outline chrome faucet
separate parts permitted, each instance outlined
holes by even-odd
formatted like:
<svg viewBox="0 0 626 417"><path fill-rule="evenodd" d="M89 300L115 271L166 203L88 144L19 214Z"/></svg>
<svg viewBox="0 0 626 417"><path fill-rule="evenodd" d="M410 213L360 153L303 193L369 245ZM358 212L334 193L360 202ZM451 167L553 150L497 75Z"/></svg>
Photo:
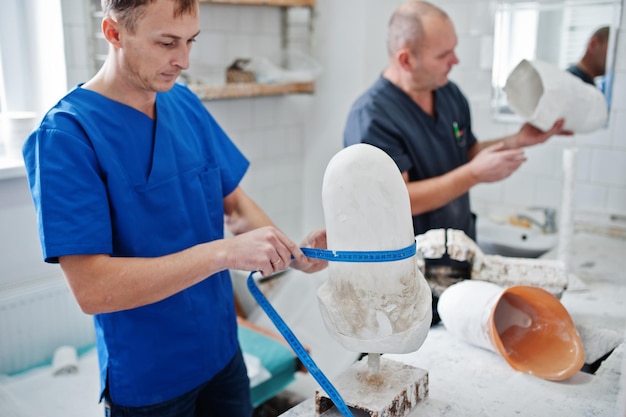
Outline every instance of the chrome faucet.
<svg viewBox="0 0 626 417"><path fill-rule="evenodd" d="M529 216L522 214L520 214L516 217L521 220L526 220L534 224L540 228L542 232L547 234L552 233L556 233L557 229L556 220L556 211L554 208L544 207L532 207L528 210L537 211L542 211L544 215L544 222L543 224L539 222L535 219Z"/></svg>

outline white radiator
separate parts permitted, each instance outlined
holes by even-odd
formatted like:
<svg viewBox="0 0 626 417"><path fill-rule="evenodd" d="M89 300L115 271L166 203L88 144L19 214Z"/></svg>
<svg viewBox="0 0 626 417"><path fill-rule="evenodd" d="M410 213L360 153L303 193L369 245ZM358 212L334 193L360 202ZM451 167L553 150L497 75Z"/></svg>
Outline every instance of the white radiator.
<svg viewBox="0 0 626 417"><path fill-rule="evenodd" d="M50 361L55 349L63 345L69 345L79 348L89 346L95 343L95 335L92 316L83 314L63 278L56 277L17 289L0 291L0 374L9 374L18 372Z"/></svg>

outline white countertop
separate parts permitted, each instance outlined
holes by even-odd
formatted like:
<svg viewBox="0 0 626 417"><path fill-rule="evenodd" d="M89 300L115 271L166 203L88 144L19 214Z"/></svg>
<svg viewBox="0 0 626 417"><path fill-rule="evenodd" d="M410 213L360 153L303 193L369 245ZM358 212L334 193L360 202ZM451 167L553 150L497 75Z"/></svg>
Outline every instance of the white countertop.
<svg viewBox="0 0 626 417"><path fill-rule="evenodd" d="M421 416L626 416L626 362L624 358L625 343L620 344L593 375L581 371L563 382L551 382L516 371L497 353L470 345L452 337L441 324L431 329L425 342L417 352L401 355L385 355L386 358L397 360L425 369L429 374L429 396L418 404L410 416ZM573 238L570 272L574 274L571 287L563 295L561 300L577 326L615 335L622 339L626 328L626 239L577 231ZM315 415L313 399L309 399L283 414L283 417L307 417ZM585 343L585 349L602 338L592 334ZM324 415L341 415L335 409ZM543 257L554 257L555 250Z"/></svg>

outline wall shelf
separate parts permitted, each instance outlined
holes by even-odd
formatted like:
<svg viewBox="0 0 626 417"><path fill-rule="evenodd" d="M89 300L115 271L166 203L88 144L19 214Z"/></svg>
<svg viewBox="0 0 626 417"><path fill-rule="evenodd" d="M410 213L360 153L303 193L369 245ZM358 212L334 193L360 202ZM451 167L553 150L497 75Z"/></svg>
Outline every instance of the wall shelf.
<svg viewBox="0 0 626 417"><path fill-rule="evenodd" d="M316 3L316 0L199 0L200 3L228 4L241 5L260 5L264 6L287 7L314 7Z"/></svg>
<svg viewBox="0 0 626 417"><path fill-rule="evenodd" d="M315 82L302 82L271 84L247 83L232 83L212 85L191 82L187 85L201 100L206 101L224 99L230 99L250 97L269 96L273 96L291 94L300 94L304 93L311 94L315 91ZM288 42L288 9L294 7L300 7L309 8L312 17L312 10L316 4L316 0L198 0L203 4L219 4L241 6L268 6L281 8L281 28L282 48L286 49ZM312 31L312 24L309 20L309 35Z"/></svg>
<svg viewBox="0 0 626 417"><path fill-rule="evenodd" d="M215 85L189 84L189 87L201 100L206 101L222 99L229 99L249 97L269 96L304 93L314 93L315 89L315 82L302 82L300 83L264 84L250 83L236 83L221 85Z"/></svg>

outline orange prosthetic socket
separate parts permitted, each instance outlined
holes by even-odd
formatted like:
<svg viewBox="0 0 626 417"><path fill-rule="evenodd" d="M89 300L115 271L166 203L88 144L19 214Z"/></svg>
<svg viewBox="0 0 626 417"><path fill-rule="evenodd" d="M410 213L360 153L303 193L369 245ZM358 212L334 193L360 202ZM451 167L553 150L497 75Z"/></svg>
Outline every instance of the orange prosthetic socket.
<svg viewBox="0 0 626 417"><path fill-rule="evenodd" d="M499 353L515 369L548 380L564 380L579 371L584 363L584 350L581 339L569 314L557 298L549 292L538 287L526 286L513 286L506 289L489 282L474 280L467 280L453 285L444 291L439 300L438 308L443 324L450 333L467 342Z"/></svg>
<svg viewBox="0 0 626 417"><path fill-rule="evenodd" d="M584 364L584 350L581 339L569 314L557 298L542 288L527 286L514 286L504 290L492 312L491 329L492 338L498 351L514 369L548 380L565 380L580 370Z"/></svg>

